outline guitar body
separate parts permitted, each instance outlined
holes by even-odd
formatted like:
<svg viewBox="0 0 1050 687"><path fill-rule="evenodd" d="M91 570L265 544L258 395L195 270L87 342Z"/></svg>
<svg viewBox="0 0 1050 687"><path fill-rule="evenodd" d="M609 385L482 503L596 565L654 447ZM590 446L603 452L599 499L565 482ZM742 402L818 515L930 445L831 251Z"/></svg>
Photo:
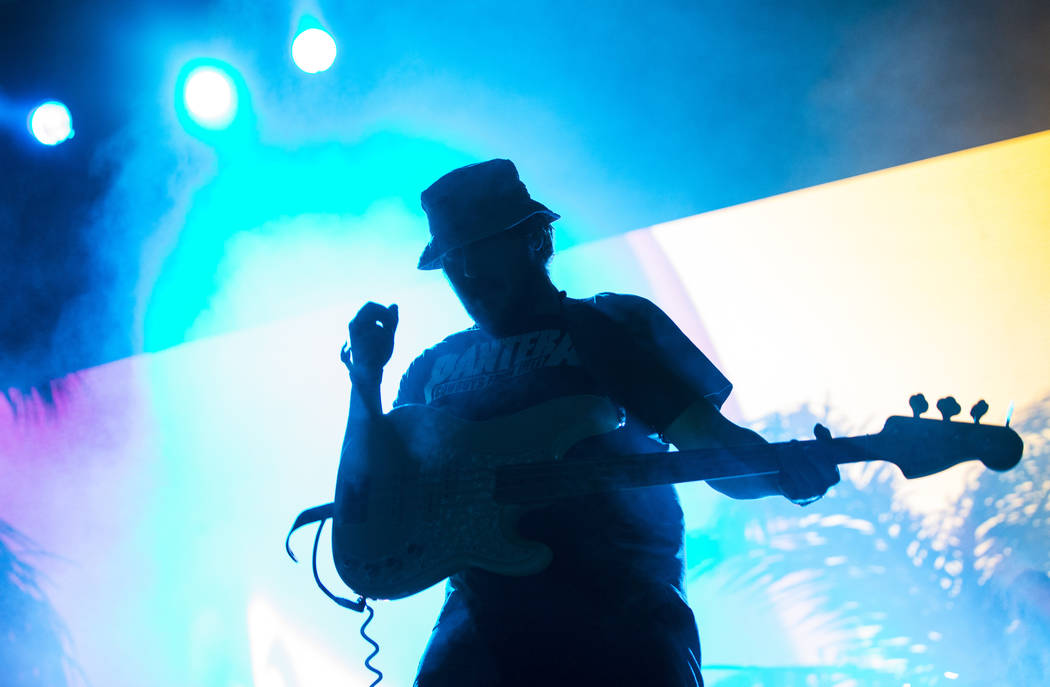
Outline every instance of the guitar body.
<svg viewBox="0 0 1050 687"><path fill-rule="evenodd" d="M497 467L559 461L574 444L587 437L615 430L620 422L618 409L604 397L576 396L552 400L511 415L480 422L465 421L446 412L420 405L400 406L385 416L403 443L404 450L369 467L366 474L347 490L349 502L334 519L333 548L334 563L342 580L358 594L375 599L396 599L410 596L466 568L478 567L504 575L528 575L541 571L550 563L552 553L546 545L519 537L515 525L527 507L497 503L493 497Z"/></svg>

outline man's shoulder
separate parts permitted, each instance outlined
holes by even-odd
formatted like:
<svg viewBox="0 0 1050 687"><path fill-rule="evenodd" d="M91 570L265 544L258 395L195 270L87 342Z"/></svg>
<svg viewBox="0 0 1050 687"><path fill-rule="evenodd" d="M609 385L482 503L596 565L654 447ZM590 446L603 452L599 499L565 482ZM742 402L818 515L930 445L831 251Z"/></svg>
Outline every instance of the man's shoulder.
<svg viewBox="0 0 1050 687"><path fill-rule="evenodd" d="M463 347L475 341L479 336L483 336L480 329L475 325L448 335L440 341L427 348L424 353L432 352L439 353L446 350L450 350Z"/></svg>
<svg viewBox="0 0 1050 687"><path fill-rule="evenodd" d="M413 361L410 366L422 364L424 360L431 360L444 354L462 349L470 345L480 334L480 330L475 326L467 328L450 334L441 340L423 350Z"/></svg>
<svg viewBox="0 0 1050 687"><path fill-rule="evenodd" d="M637 317L644 317L660 309L648 299L639 295L611 292L599 292L588 298L580 299L567 298L567 301L577 306L592 307L614 319L623 321Z"/></svg>
<svg viewBox="0 0 1050 687"><path fill-rule="evenodd" d="M443 356L450 354L457 356L471 344L479 334L477 327L472 327L451 334L433 345L427 348L414 358L402 375L398 395L394 403L394 407L406 403L423 403L423 386L426 379L430 376L433 365Z"/></svg>

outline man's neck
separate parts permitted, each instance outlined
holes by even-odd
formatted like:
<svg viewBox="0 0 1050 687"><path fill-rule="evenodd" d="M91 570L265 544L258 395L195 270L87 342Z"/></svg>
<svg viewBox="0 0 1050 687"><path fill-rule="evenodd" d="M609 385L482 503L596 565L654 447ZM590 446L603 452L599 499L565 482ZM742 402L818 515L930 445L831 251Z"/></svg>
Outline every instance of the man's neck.
<svg viewBox="0 0 1050 687"><path fill-rule="evenodd" d="M507 322L504 326L482 327L488 334L498 337L502 337L520 333L527 330L535 320L547 316L560 315L562 294L551 281L548 275L545 271L533 281L529 283L515 304L513 311L513 321Z"/></svg>
<svg viewBox="0 0 1050 687"><path fill-rule="evenodd" d="M556 314L560 313L561 309L561 293L551 281L548 274L544 272L542 279L538 280L536 285L532 302L536 305L529 314L533 316Z"/></svg>

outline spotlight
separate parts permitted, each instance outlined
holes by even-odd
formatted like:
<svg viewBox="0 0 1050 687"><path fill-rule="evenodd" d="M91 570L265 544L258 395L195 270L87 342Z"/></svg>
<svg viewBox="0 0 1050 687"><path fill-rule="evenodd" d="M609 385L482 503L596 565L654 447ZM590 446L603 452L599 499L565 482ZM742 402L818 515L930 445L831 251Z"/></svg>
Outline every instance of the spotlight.
<svg viewBox="0 0 1050 687"><path fill-rule="evenodd" d="M232 122L237 108L237 92L233 81L228 74L215 66L201 66L192 70L186 78L183 90L183 94L186 110L190 116L197 124L210 129L223 129Z"/></svg>
<svg viewBox="0 0 1050 687"><path fill-rule="evenodd" d="M336 44L331 35L319 28L309 28L299 33L292 42L291 52L293 60L297 66L305 72L313 74L327 70L333 63L336 56Z"/></svg>
<svg viewBox="0 0 1050 687"><path fill-rule="evenodd" d="M48 101L38 106L29 114L29 130L39 142L46 145L53 146L72 138L74 132L72 128L71 113L65 105L56 101Z"/></svg>

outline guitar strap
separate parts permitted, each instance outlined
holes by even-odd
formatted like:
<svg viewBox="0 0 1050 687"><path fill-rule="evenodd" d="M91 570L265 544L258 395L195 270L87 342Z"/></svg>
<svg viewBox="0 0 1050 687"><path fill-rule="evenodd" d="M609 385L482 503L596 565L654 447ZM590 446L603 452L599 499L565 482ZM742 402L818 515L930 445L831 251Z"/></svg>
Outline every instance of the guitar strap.
<svg viewBox="0 0 1050 687"><path fill-rule="evenodd" d="M359 612L363 612L365 608L365 600L362 596L356 601L336 596L326 587L320 579L317 568L317 553L321 532L326 521L332 517L334 509L334 502L324 504L306 509L298 515L286 537L285 544L286 552L294 562L299 562L290 547L290 538L295 531L304 526L315 523L319 523L315 537L312 555L312 564L315 581L324 594L340 606Z"/></svg>

